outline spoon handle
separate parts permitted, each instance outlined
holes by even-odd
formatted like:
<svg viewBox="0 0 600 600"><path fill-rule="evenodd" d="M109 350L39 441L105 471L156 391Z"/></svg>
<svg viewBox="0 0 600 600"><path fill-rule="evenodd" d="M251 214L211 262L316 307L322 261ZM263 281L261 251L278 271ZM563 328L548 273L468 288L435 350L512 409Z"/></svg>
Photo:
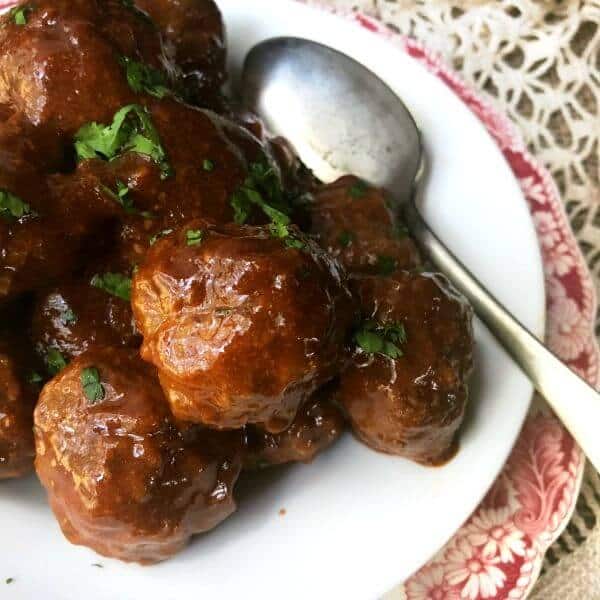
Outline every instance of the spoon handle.
<svg viewBox="0 0 600 600"><path fill-rule="evenodd" d="M600 394L573 372L500 304L440 240L424 221L413 202L408 202L405 206L406 217L411 231L438 269L463 293L473 306L477 314L513 359L530 379L539 393L543 396L576 440L596 469L600 471Z"/></svg>

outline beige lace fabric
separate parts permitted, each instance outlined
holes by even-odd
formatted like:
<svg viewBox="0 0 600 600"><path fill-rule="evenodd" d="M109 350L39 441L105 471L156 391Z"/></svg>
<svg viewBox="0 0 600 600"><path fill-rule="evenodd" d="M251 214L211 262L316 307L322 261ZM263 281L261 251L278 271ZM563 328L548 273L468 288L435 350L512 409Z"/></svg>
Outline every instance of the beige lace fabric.
<svg viewBox="0 0 600 600"><path fill-rule="evenodd" d="M400 33L416 38L437 52L473 86L488 93L497 106L517 124L534 155L550 170L558 185L576 235L600 292L600 0L317 0L322 4L346 11L356 9L378 18ZM600 477L589 466L576 512L566 531L548 553L542 575L532 596L532 600L600 600ZM596 329L600 335L600 318Z"/></svg>

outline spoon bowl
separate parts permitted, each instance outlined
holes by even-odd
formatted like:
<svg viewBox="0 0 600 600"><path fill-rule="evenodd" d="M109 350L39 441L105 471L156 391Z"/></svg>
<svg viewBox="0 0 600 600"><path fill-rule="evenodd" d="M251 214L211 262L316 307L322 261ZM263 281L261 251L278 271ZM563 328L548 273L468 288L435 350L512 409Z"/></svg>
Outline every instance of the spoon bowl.
<svg viewBox="0 0 600 600"><path fill-rule="evenodd" d="M321 181L331 182L346 174L354 174L375 185L386 188L397 201L408 200L422 157L422 146L417 126L410 112L389 87L364 67L341 52L314 42L297 38L274 38L258 45L247 56L244 70L243 101L261 115L271 131L283 133L293 144L305 163ZM369 102L365 104L365 92L369 89Z"/></svg>

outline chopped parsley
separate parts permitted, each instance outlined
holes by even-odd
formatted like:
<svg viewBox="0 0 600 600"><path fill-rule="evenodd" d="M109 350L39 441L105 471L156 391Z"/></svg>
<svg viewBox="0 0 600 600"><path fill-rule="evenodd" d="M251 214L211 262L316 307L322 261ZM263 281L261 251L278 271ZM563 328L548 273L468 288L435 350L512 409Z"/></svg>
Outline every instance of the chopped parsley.
<svg viewBox="0 0 600 600"><path fill-rule="evenodd" d="M84 368L81 374L81 382L85 396L91 404L101 401L105 395L105 391L100 379L99 370L95 367Z"/></svg>
<svg viewBox="0 0 600 600"><path fill-rule="evenodd" d="M215 164L212 160L208 159L204 159L203 163L202 164L203 170L207 172L211 172L215 169Z"/></svg>
<svg viewBox="0 0 600 600"><path fill-rule="evenodd" d="M43 379L42 375L35 371L32 371L28 373L27 378L28 383L35 385L42 383Z"/></svg>
<svg viewBox="0 0 600 600"><path fill-rule="evenodd" d="M395 226L394 230L394 234L395 238L400 240L404 239L409 236L409 231L405 224L399 224Z"/></svg>
<svg viewBox="0 0 600 600"><path fill-rule="evenodd" d="M355 233L348 231L342 231L338 237L338 242L342 247L347 248L352 244L355 239Z"/></svg>
<svg viewBox="0 0 600 600"><path fill-rule="evenodd" d="M192 246L199 245L203 241L205 233L201 230L195 230L191 229L186 231L186 242L187 246Z"/></svg>
<svg viewBox="0 0 600 600"><path fill-rule="evenodd" d="M5 584L10 584L14 582L14 578L12 577L8 577L7 579L6 577Z"/></svg>
<svg viewBox="0 0 600 600"><path fill-rule="evenodd" d="M48 348L45 358L46 367L50 375L53 376L59 373L63 369L67 366L67 362L63 356L60 351L55 348Z"/></svg>
<svg viewBox="0 0 600 600"><path fill-rule="evenodd" d="M92 563L91 567L92 566L98 568L104 568L104 566L102 564L98 563Z"/></svg>
<svg viewBox="0 0 600 600"><path fill-rule="evenodd" d="M281 182L277 173L266 161L250 163L248 175L243 183L231 197L231 204L234 210L234 219L237 224L244 224L249 217L254 206L259 207L276 225L286 225L290 223L289 213L291 212L291 207L282 189Z"/></svg>
<svg viewBox="0 0 600 600"><path fill-rule="evenodd" d="M131 278L120 273L107 273L94 275L90 283L94 287L101 289L112 295L127 301L131 300L131 294L132 282Z"/></svg>
<svg viewBox="0 0 600 600"><path fill-rule="evenodd" d="M125 56L121 56L120 62L125 70L128 83L131 89L137 93L147 93L152 96L161 99L170 93L165 74L160 70Z"/></svg>
<svg viewBox="0 0 600 600"><path fill-rule="evenodd" d="M164 237L173 233L173 229L164 229L155 234L150 238L149 242L150 246L152 246L160 239Z"/></svg>
<svg viewBox="0 0 600 600"><path fill-rule="evenodd" d="M133 212L135 211L132 198L129 195L129 187L121 181L117 179L116 184L116 190L114 192L105 186L103 188L115 201L123 207L126 212Z"/></svg>
<svg viewBox="0 0 600 600"><path fill-rule="evenodd" d="M27 24L27 20L28 14L32 12L33 8L27 5L23 6L15 6L10 12L10 16L13 18L15 25L23 26Z"/></svg>
<svg viewBox="0 0 600 600"><path fill-rule="evenodd" d="M250 216L253 207L258 207L271 221L268 227L272 236L284 240L287 247L297 249L306 248L305 243L290 230L292 205L289 197L284 193L279 176L273 168L267 161L252 163L249 168L249 173L243 185L238 188L231 198L231 205L234 210L234 221L238 224L244 224Z"/></svg>
<svg viewBox="0 0 600 600"><path fill-rule="evenodd" d="M403 352L400 346L404 345L407 341L407 337L404 325L401 323L393 323L384 325L373 321L366 321L355 334L355 341L362 351L368 354L380 354L395 359L403 356Z"/></svg>
<svg viewBox="0 0 600 600"><path fill-rule="evenodd" d="M75 150L79 160L98 158L105 160L111 160L126 152L135 152L149 157L160 166L162 179L169 177L173 173L168 163L166 153L162 145L157 131L147 109L137 104L132 104L124 107L115 114L111 125L105 125L94 122L88 123L81 127L75 135Z"/></svg>
<svg viewBox="0 0 600 600"><path fill-rule="evenodd" d="M63 325L67 325L69 324L76 323L77 319L77 318L73 310L69 308L63 311L60 316L60 320Z"/></svg>
<svg viewBox="0 0 600 600"><path fill-rule="evenodd" d="M378 274L379 274L385 277L389 276L395 272L397 268L397 264L396 260L392 257L383 255L377 256L377 261L376 266Z"/></svg>
<svg viewBox="0 0 600 600"><path fill-rule="evenodd" d="M348 191L349 196L354 199L358 199L363 198L366 194L369 188L368 184L361 180L359 180L351 186Z"/></svg>
<svg viewBox="0 0 600 600"><path fill-rule="evenodd" d="M18 219L30 215L35 215L30 206L17 196L4 189L0 189L0 216L9 219Z"/></svg>

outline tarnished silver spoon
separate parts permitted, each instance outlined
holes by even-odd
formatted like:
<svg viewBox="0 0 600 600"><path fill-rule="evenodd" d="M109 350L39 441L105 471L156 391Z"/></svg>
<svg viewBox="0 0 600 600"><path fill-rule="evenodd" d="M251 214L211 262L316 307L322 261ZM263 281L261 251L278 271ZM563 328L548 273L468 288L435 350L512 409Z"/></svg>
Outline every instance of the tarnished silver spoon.
<svg viewBox="0 0 600 600"><path fill-rule="evenodd" d="M411 114L397 95L373 73L346 55L318 43L296 38L276 38L264 42L252 49L246 60L242 80L243 102L262 117L271 131L290 140L302 158L322 181L329 182L345 174L354 174L375 185L384 187L403 209L411 232L435 265L471 302L477 314L552 407L583 449L594 466L600 470L600 395L566 366L496 300L440 240L424 221L417 207L418 187L425 174L426 159L419 131Z"/></svg>

